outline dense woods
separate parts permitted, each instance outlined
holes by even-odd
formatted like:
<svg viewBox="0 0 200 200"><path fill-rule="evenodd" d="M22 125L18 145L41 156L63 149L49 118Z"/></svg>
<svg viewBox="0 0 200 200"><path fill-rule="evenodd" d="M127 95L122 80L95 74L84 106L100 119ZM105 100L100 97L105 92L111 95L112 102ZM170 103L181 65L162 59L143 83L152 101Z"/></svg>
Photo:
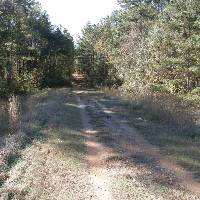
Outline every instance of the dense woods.
<svg viewBox="0 0 200 200"><path fill-rule="evenodd" d="M32 199L51 200L85 200L89 199L98 200L158 200L200 200L200 14L200 0L115 0L121 6L95 24L88 22L82 30L82 35L75 41L68 31L60 25L53 25L47 12L43 10L39 0L0 0L0 200L28 200ZM98 18L95 7L101 12L106 11L110 4L114 6L116 2L108 0L77 1L69 0L52 1L44 0L44 5L50 3L54 16L61 13L72 18L63 18L67 23L71 20L74 27L92 13L94 18Z"/></svg>
<svg viewBox="0 0 200 200"><path fill-rule="evenodd" d="M200 62L199 58L200 52L200 5L198 0L119 0L122 9L103 19L97 24L93 25L89 23L85 26L82 37L80 38L78 52L80 65L82 69L92 82L94 84L103 84L105 85L122 84L124 89L132 93L140 93L147 90L160 91L167 93L184 93L191 92L199 94L200 68Z"/></svg>
<svg viewBox="0 0 200 200"><path fill-rule="evenodd" d="M79 38L77 51L78 57L77 62L80 69L86 76L90 85L107 86L110 88L119 88L122 94L142 106L155 119L165 123L187 134L191 131L194 135L193 128L199 120L198 110L200 99L200 5L198 0L117 0L121 6L120 10L114 11L111 15L104 18L97 24L88 23L84 28L82 32L82 37Z"/></svg>
<svg viewBox="0 0 200 200"><path fill-rule="evenodd" d="M190 128L199 118L196 107L199 106L200 96L200 5L198 0L117 0L122 9L114 11L111 15L101 19L98 24L91 24L89 21L84 28L75 48L73 40L68 31L59 26L52 25L46 12L42 10L40 4L33 0L2 0L0 3L0 96L9 96L13 94L21 94L46 87L52 87L67 86L71 85L71 75L77 69L83 73L91 86L96 86L114 88L118 88L126 95L131 96L140 104L144 105L148 112L155 113L156 117L171 123L176 127L181 127L181 130L185 130L185 127Z"/></svg>
<svg viewBox="0 0 200 200"><path fill-rule="evenodd" d="M197 0L175 0L171 1L167 0L117 0L122 9L113 12L112 15L104 18L97 24L92 24L88 23L83 30L82 36L79 38L77 48L77 58L79 67L86 76L91 85L112 86L122 86L122 88L130 93L143 93L147 91L170 93L188 93L199 94L200 78L200 61L199 57L200 49L200 38L199 34L200 28L200 6ZM38 88L46 86L60 86L70 84L70 76L71 76L74 57L74 48L73 39L67 31L58 26L51 25L47 13L41 10L41 6L33 0L1 0L0 5L0 91L2 95L12 92L25 92L34 88Z"/></svg>
<svg viewBox="0 0 200 200"><path fill-rule="evenodd" d="M13 93L24 93L39 88L49 86L56 86L69 85L74 54L74 47L73 40L67 30L61 28L61 27L52 25L46 12L41 10L41 5L33 0L1 0L0 3L0 94L3 96Z"/></svg>

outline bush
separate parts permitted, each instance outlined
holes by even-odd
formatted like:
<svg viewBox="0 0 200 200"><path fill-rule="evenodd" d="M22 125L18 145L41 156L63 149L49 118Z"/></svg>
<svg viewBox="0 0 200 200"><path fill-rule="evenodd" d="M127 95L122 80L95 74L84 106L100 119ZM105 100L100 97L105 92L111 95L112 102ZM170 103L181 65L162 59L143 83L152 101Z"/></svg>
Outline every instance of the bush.
<svg viewBox="0 0 200 200"><path fill-rule="evenodd" d="M191 91L192 96L193 95L200 95L200 87L198 87L194 89Z"/></svg>
<svg viewBox="0 0 200 200"><path fill-rule="evenodd" d="M62 87L71 86L71 78L69 74L65 73L61 74L59 73L56 73L52 74L48 74L45 76L43 81L42 84L43 87L51 87L49 88L58 87Z"/></svg>
<svg viewBox="0 0 200 200"><path fill-rule="evenodd" d="M185 92L186 84L184 80L180 79L174 79L172 80L167 80L165 86L166 84L166 88L172 93L180 93Z"/></svg>
<svg viewBox="0 0 200 200"><path fill-rule="evenodd" d="M5 81L1 80L0 83L0 96L3 97L7 96L9 92L9 89L7 85L7 81Z"/></svg>
<svg viewBox="0 0 200 200"><path fill-rule="evenodd" d="M27 93L37 90L38 87L39 89L40 83L39 77L40 75L39 71L35 70L31 72L25 71L17 77L16 78L16 85L15 92L17 93L24 94L22 93Z"/></svg>
<svg viewBox="0 0 200 200"><path fill-rule="evenodd" d="M128 100L131 105L135 105L138 107L142 108L152 121L156 121L166 125L170 128L177 131L179 133L186 136L190 136L199 135L198 126L198 122L199 118L198 109L196 105L195 106L185 99L174 94L158 92L156 93L151 91L147 91L142 94L135 94L137 93L132 94L125 92L117 90L109 90L107 87L104 91L105 93L116 96L119 96Z"/></svg>
<svg viewBox="0 0 200 200"><path fill-rule="evenodd" d="M139 98L140 103L142 104L144 109L157 119L162 122L163 122L176 129L180 132L186 134L186 135L190 135L196 128L198 117L199 117L194 108L188 103L181 98L175 95L171 94L150 94Z"/></svg>
<svg viewBox="0 0 200 200"><path fill-rule="evenodd" d="M169 91L164 84L154 84L150 85L150 88L152 92L156 92L169 93Z"/></svg>

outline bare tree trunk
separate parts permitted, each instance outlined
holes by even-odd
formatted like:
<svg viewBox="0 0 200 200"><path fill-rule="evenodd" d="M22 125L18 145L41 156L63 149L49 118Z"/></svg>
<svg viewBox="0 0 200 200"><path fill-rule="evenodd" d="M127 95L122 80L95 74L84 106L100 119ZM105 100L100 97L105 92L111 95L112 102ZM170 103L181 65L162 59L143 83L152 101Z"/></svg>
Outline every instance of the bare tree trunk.
<svg viewBox="0 0 200 200"><path fill-rule="evenodd" d="M11 24L10 33L11 43L9 57L8 71L7 76L7 80L8 86L11 90L12 86L12 84L14 77L14 70L13 63L14 65L13 60L13 39L14 41L13 34L13 26L12 28L13 19L11 19ZM13 5L12 9L14 13L14 4L13 0L12 1L12 7Z"/></svg>
<svg viewBox="0 0 200 200"><path fill-rule="evenodd" d="M19 105L19 101L17 96L11 95L8 100L8 104L7 107L8 111L9 127L9 134L17 134L19 131L20 125L19 120L20 112Z"/></svg>

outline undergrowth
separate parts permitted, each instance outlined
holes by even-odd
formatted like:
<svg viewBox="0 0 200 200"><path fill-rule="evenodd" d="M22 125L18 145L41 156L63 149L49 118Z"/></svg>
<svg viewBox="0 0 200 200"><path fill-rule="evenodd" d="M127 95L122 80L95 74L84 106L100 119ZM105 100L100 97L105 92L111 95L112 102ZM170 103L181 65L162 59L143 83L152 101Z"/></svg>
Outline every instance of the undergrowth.
<svg viewBox="0 0 200 200"><path fill-rule="evenodd" d="M161 153L176 161L184 168L189 171L192 172L196 180L200 181L200 152L199 148L200 144L200 129L199 118L200 120L198 104L195 104L184 100L184 99L177 96L169 95L165 96L151 95L147 95L142 97L132 96L126 96L119 91L115 90L111 90L105 89L105 96L101 94L101 102L118 113L123 117L128 119L130 125L138 129L143 136L152 144L157 146L161 149Z"/></svg>

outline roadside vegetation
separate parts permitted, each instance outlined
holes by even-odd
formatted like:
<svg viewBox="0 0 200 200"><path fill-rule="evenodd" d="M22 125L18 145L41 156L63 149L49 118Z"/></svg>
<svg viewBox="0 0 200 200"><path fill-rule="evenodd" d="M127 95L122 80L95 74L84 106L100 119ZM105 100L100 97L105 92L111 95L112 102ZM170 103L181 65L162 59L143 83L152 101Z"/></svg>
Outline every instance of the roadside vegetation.
<svg viewBox="0 0 200 200"><path fill-rule="evenodd" d="M160 150L163 157L173 161L193 176L196 182L200 184L200 41L200 7L199 0L117 0L121 8L110 15L103 18L96 24L87 23L83 29L76 45L67 29L52 24L47 13L41 9L41 5L36 0L0 0L0 199L86 199L99 196L103 199L102 187L108 199L110 194L107 190L107 185L116 195L116 199L126 198L131 199L138 194L141 198L148 193L148 188L152 189L152 196L148 199L155 199L158 193L167 195L163 199L168 198L168 193L161 191L171 187L172 194L169 199L173 199L177 194L173 195L180 189L180 196L187 194L182 199L190 199L185 188L180 188L176 191L173 184L173 173L166 174L161 165L157 168L160 157L155 162L148 157L148 148L143 152L144 141L137 138L137 130L153 147L149 148L154 153L154 147ZM84 130L84 120L80 117L84 112L91 130ZM112 166L108 163L112 156L116 156L117 161ZM144 168L143 181L138 179L136 168L140 174ZM163 182L169 184L163 187L158 176L164 173ZM126 163L130 163L131 173L126 175ZM152 187L154 180L158 190ZM122 169L122 177L117 173ZM128 127L125 132L123 124ZM107 114L104 106L109 109ZM145 180L146 172L149 176ZM121 197L121 190L125 191ZM101 155L100 162L97 158ZM110 175L106 174L110 169ZM89 164L91 168L88 173ZM140 192L144 189L146 193Z"/></svg>
<svg viewBox="0 0 200 200"><path fill-rule="evenodd" d="M1 155L1 161L0 166L1 170L0 179L1 184L0 189L0 199L30 199L34 198L45 199L86 199L85 195L89 196L90 185L88 179L87 165L84 159L86 150L82 133L82 126L79 107L75 97L70 89L50 89L48 90L44 90L34 95L22 100L23 108L21 114L21 129L15 138L13 136L5 139L6 143L1 148L1 152L5 153Z"/></svg>
<svg viewBox="0 0 200 200"><path fill-rule="evenodd" d="M105 89L103 94L101 93L97 97L100 101L102 103L112 110L117 114L121 115L122 118L129 123L130 126L137 128L147 141L156 146L160 149L162 154L175 161L186 170L191 172L196 180L199 181L200 179L200 162L199 158L200 154L199 148L200 142L200 136L198 135L200 130L200 126L195 124L195 129L193 133L191 130L189 136L186 131L185 134L172 124L171 125L162 118L158 117L163 113L154 113L144 104L138 104L138 102L129 97L122 96L116 91L112 91ZM185 116L180 115L184 118Z"/></svg>
<svg viewBox="0 0 200 200"><path fill-rule="evenodd" d="M67 30L62 28L63 27L53 25L50 21L47 13L41 9L41 5L33 0L24 0L20 1L16 0L2 0L0 3L0 96L8 96L14 93L19 93L18 94L30 92L44 87L63 86L70 85L71 73L71 68L73 63L74 49L73 39Z"/></svg>
<svg viewBox="0 0 200 200"><path fill-rule="evenodd" d="M166 122L171 126L172 124L184 134L194 136L194 129L199 120L200 92L199 94L200 64L199 59L200 51L199 44L200 42L199 37L200 25L199 27L200 6L198 0L178 0L146 1L118 0L121 6L120 10L113 12L113 14L102 19L99 23L95 24L88 23L83 30L83 34L78 43L79 45L77 50L79 67L86 76L90 85L107 86L110 88L119 88L122 94L136 100L139 104L143 104L154 117Z"/></svg>

